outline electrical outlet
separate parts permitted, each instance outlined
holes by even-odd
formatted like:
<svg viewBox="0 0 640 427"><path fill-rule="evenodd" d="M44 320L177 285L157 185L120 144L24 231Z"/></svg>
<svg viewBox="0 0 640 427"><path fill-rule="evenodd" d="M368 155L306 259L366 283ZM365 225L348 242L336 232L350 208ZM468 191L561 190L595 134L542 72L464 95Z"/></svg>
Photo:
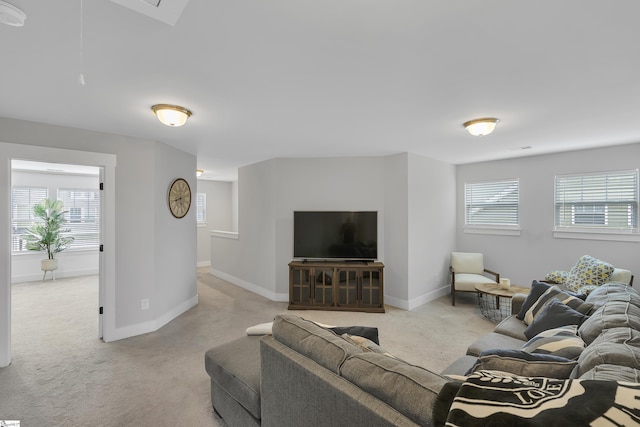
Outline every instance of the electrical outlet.
<svg viewBox="0 0 640 427"><path fill-rule="evenodd" d="M142 299L141 302L141 309L144 310L148 310L149 308L149 299Z"/></svg>

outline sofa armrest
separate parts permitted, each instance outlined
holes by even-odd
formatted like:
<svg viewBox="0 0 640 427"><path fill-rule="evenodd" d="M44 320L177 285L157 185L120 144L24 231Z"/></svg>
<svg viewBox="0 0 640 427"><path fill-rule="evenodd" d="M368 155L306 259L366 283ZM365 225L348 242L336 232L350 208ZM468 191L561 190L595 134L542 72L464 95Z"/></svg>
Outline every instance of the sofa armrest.
<svg viewBox="0 0 640 427"><path fill-rule="evenodd" d="M526 294L522 294L516 293L518 294L513 295L512 299L511 310L511 314L515 315L518 314L527 297L527 295Z"/></svg>

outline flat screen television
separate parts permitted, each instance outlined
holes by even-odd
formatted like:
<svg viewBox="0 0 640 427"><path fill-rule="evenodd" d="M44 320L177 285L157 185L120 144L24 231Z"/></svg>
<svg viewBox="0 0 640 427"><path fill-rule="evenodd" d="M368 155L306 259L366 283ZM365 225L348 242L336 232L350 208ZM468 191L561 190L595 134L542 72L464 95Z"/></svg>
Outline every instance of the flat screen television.
<svg viewBox="0 0 640 427"><path fill-rule="evenodd" d="M377 211L294 211L294 258L315 259L353 259L372 260L377 259Z"/></svg>

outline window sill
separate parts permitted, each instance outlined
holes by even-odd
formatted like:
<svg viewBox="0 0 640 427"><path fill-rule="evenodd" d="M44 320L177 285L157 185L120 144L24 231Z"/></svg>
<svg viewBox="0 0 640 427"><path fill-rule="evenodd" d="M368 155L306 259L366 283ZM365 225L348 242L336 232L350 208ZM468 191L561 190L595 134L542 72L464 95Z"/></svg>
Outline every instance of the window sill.
<svg viewBox="0 0 640 427"><path fill-rule="evenodd" d="M207 227L207 223L205 222L198 222L197 225L198 228L205 228Z"/></svg>
<svg viewBox="0 0 640 427"><path fill-rule="evenodd" d="M476 234L493 235L516 236L520 236L521 232L521 228L503 228L481 227L464 227L464 234Z"/></svg>
<svg viewBox="0 0 640 427"><path fill-rule="evenodd" d="M640 242L640 234L636 233L616 233L597 231L571 230L553 230L553 237L559 239L572 239L589 240L610 241L633 242Z"/></svg>

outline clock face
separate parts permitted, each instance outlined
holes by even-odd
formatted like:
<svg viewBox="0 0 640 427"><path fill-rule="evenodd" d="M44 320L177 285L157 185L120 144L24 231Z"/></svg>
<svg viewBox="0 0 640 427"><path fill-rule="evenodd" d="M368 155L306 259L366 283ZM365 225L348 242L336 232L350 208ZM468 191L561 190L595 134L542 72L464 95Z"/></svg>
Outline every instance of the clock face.
<svg viewBox="0 0 640 427"><path fill-rule="evenodd" d="M191 191L189 185L186 180L179 178L172 182L168 194L168 202L169 208L173 216L177 218L183 218L188 213L191 203Z"/></svg>

